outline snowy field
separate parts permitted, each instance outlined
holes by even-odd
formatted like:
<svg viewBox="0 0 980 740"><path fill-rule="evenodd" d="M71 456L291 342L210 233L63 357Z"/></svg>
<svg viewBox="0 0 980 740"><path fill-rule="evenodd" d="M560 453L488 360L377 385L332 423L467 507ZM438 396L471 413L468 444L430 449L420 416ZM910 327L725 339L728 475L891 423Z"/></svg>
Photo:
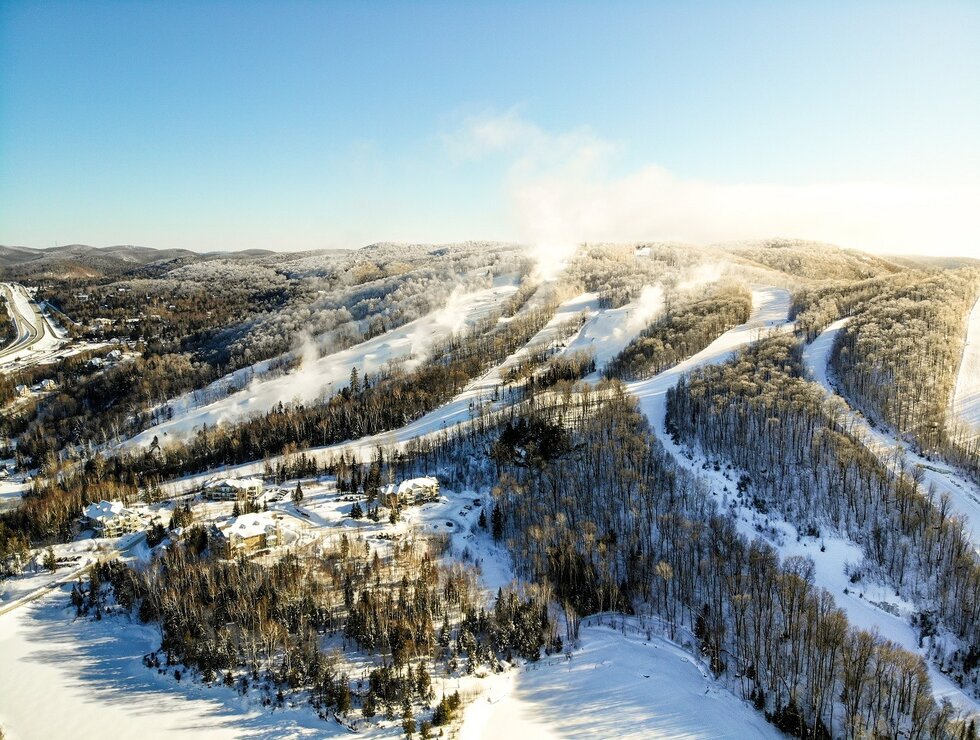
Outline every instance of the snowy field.
<svg viewBox="0 0 980 740"><path fill-rule="evenodd" d="M488 678L488 692L466 707L460 740L540 739L584 737L601 738L777 738L782 736L763 716L715 682L694 657L667 641L618 631L606 626L583 626L580 632L582 646L568 659L564 656L551 656L524 667L517 674Z"/></svg>
<svg viewBox="0 0 980 740"><path fill-rule="evenodd" d="M953 398L952 409L954 418L972 428L973 438L980 433L980 297L969 315L966 339Z"/></svg>
<svg viewBox="0 0 980 740"><path fill-rule="evenodd" d="M833 383L829 362L836 337L849 320L845 318L831 324L810 344L804 349L803 359L808 375L825 389L829 396L837 396L845 406L852 432L887 466L895 472L902 463L909 469L921 466L923 477L922 486L924 490L934 489L937 495L948 495L953 512L964 519L966 531L977 552L980 552L980 489L950 466L935 460L928 460L914 452L909 445L889 430L879 425L872 426L863 415L846 405L844 399L839 397Z"/></svg>
<svg viewBox="0 0 980 740"><path fill-rule="evenodd" d="M142 656L159 646L159 631L119 617L100 620L74 620L74 610L64 607L69 595L63 590L0 617L0 723L10 740L89 738L173 738L177 737L244 738L348 737L346 727L321 721L306 707L269 712L250 707L233 690L219 686L209 687L186 680L178 684L172 676L160 675L142 665Z"/></svg>
<svg viewBox="0 0 980 740"><path fill-rule="evenodd" d="M484 318L517 291L516 281L500 279L493 287L468 293L454 292L444 307L398 328L342 351L317 358L312 346L298 369L286 375L253 381L248 387L202 407L195 407L190 393L170 404L175 410L174 418L148 429L124 443L122 447L149 445L155 435L163 442L169 438L183 438L205 425L212 426L225 422L232 422L269 411L279 403L308 402L337 392L348 384L352 367L356 367L361 375L375 373L389 363L404 360L408 369L422 362L436 344Z"/></svg>

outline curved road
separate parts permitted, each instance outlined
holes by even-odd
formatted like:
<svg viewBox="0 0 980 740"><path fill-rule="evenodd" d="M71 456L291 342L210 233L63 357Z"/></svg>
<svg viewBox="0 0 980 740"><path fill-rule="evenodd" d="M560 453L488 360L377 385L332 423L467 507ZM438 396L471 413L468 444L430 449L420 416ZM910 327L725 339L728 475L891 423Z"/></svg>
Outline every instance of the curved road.
<svg viewBox="0 0 980 740"><path fill-rule="evenodd" d="M6 299L7 310L13 320L17 335L12 342L0 350L0 360L30 348L45 336L45 323L38 310L27 294L22 285L2 283L0 289ZM32 312L31 317L26 316L23 309L24 305L29 306Z"/></svg>

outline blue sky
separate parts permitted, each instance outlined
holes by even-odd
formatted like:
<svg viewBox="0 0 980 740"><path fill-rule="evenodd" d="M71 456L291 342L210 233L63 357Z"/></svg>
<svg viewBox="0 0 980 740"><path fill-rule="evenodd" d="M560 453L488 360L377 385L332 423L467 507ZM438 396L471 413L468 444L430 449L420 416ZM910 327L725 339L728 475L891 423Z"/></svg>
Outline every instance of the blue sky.
<svg viewBox="0 0 980 740"><path fill-rule="evenodd" d="M0 2L0 243L42 246L73 242L209 249L356 246L378 240L516 239L542 242L637 238L701 241L774 235L801 236L894 251L980 253L980 101L980 3L397 3L19 2Z"/></svg>

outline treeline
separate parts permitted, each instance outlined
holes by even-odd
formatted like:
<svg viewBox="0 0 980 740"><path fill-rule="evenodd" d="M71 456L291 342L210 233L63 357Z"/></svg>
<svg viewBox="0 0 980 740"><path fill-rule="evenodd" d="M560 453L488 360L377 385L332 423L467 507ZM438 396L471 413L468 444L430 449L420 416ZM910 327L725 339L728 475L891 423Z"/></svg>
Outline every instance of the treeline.
<svg viewBox="0 0 980 740"><path fill-rule="evenodd" d="M622 306L638 298L645 286L672 283L685 270L699 265L706 256L702 250L683 245L641 243L633 245L586 245L578 250L564 272L564 279L572 283L579 283L585 290L599 294L601 307L605 308Z"/></svg>
<svg viewBox="0 0 980 740"><path fill-rule="evenodd" d="M668 422L673 433L710 453L727 459L747 473L756 509L776 511L801 532L837 531L861 546L864 554L863 575L888 584L920 610L917 620L923 639L935 635L937 626L949 631L951 648L942 640L931 641L934 660L965 684L977 682L976 660L968 655L980 640L980 565L960 519L951 515L947 503L921 492L916 472L892 474L862 443L848 432L846 414L815 385L803 379L800 344L789 337L773 337L743 351L736 359L725 365L701 369L684 378L668 394Z"/></svg>
<svg viewBox="0 0 980 740"><path fill-rule="evenodd" d="M0 350L16 338L16 330L12 318L9 313L7 307L7 302L3 294L0 294Z"/></svg>
<svg viewBox="0 0 980 740"><path fill-rule="evenodd" d="M693 640L719 679L750 701L780 728L797 737L902 736L920 738L959 738L965 729L949 705L935 702L924 660L875 634L852 627L829 593L815 586L811 562L797 557L781 562L775 549L760 539L750 543L717 508L712 494L677 467L649 431L635 401L614 384L594 389L583 387L540 397L536 410L515 415L499 425L473 427L416 451L418 470L436 471L457 487L494 483L494 509L488 529L508 546L523 577L550 585L562 606L572 639L580 616L611 609L644 614L662 623L669 637Z"/></svg>
<svg viewBox="0 0 980 740"><path fill-rule="evenodd" d="M892 281L876 295L856 305L833 350L831 363L844 394L857 407L867 411L912 438L926 452L952 453L960 441L948 415L963 348L966 318L980 291L980 272L959 270L932 274L910 273ZM974 469L980 468L976 448L966 451L967 460Z"/></svg>
<svg viewBox="0 0 980 740"><path fill-rule="evenodd" d="M561 640L548 613L546 591L498 592L494 607L488 612L471 568L439 565L437 542L402 538L378 545L343 533L313 553L290 553L267 565L242 559L225 561L187 544L173 545L146 566L129 567L115 560L96 567L88 586L75 586L72 598L78 613L100 617L114 605L142 621L160 627L160 648L143 659L148 667L173 671L178 680L189 670L207 682L219 681L245 695L257 695L264 706L282 706L286 698L307 700L324 720L335 712L348 718L401 717L406 734L412 735L419 717L426 726L450 724L460 705L459 698L443 694L438 703L432 677L468 674L483 666L499 670L499 661L517 656L536 661L543 650L561 650ZM347 650L376 657L368 667L351 676L351 662L343 658Z"/></svg>
<svg viewBox="0 0 980 740"><path fill-rule="evenodd" d="M851 315L857 307L878 295L896 280L903 280L903 275L872 278L852 283L836 282L832 284L815 287L805 287L793 292L790 313L790 318L795 321L797 334L803 337L807 343L811 342L829 325L842 317Z"/></svg>
<svg viewBox="0 0 980 740"><path fill-rule="evenodd" d="M633 380L647 378L662 372L703 349L724 332L747 321L751 313L753 297L745 287L737 284L725 284L718 287L704 298L680 303L650 325L608 364L604 372L606 377Z"/></svg>

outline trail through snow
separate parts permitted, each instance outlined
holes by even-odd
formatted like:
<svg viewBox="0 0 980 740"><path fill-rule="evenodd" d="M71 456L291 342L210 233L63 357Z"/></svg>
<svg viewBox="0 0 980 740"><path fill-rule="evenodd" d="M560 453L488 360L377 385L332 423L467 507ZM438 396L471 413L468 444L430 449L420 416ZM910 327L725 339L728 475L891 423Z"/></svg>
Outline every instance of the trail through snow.
<svg viewBox="0 0 980 740"><path fill-rule="evenodd" d="M641 411L647 416L653 430L678 465L689 471L719 498L719 507L734 514L739 530L749 538L762 537L775 547L783 558L796 555L810 558L814 564L814 584L830 591L853 625L869 630L877 628L881 634L913 652L919 653L918 636L905 616L911 607L895 597L894 591L881 586L851 583L846 572L847 565L860 563L863 558L861 549L848 539L837 536L824 536L819 539L801 537L794 527L772 515L765 517L736 501L734 494L738 476L721 466L717 471L697 449L691 450L676 444L665 432L667 390L674 386L681 375L700 367L719 364L729 360L737 350L760 338L768 331L783 332L793 328L788 316L790 295L786 290L771 288L753 289L753 313L748 322L725 333L708 347L682 363L652 378L627 386L640 400ZM949 699L955 707L971 712L980 712L980 702L969 696L931 664L927 663L936 699Z"/></svg>
<svg viewBox="0 0 980 740"><path fill-rule="evenodd" d="M871 451L894 473L904 465L908 471L921 467L923 493L933 488L938 496L947 495L953 512L964 520L964 526L976 551L980 554L980 488L960 474L952 467L941 462L927 459L914 452L909 445L888 430L877 425L872 426L864 416L850 407L838 393L834 385L829 362L834 342L849 320L845 318L832 323L811 343L805 347L803 357L806 369L811 378L821 385L829 396L836 396L845 407L852 433L862 439L866 447Z"/></svg>
<svg viewBox="0 0 980 740"><path fill-rule="evenodd" d="M724 333L704 349L677 365L651 378L628 384L627 389L639 399L641 408L658 436L663 437L666 415L666 392L675 385L681 376L699 367L724 363L734 355L737 350L759 339L770 331L788 331L791 326L788 319L790 296L788 290L773 288L757 288L752 290L753 308L749 321Z"/></svg>

